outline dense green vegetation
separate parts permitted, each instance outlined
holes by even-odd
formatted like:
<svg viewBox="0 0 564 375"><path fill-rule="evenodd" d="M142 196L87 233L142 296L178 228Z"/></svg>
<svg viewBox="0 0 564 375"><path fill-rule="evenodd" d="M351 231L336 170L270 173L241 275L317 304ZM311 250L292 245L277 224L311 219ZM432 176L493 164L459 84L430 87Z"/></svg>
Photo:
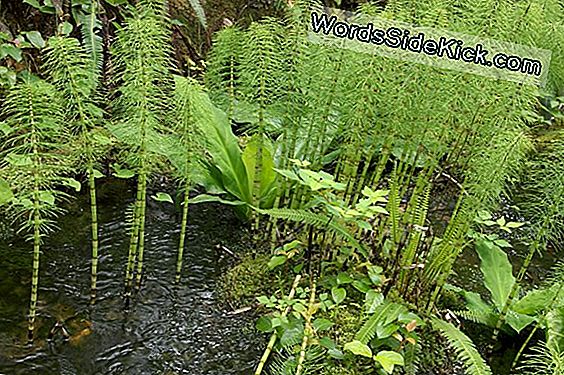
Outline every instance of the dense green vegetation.
<svg viewBox="0 0 564 375"><path fill-rule="evenodd" d="M121 18L110 47L104 50L97 0L72 2L73 20L60 23L46 41L36 30L24 34L29 45L40 50L40 67L33 71L1 70L0 139L0 209L33 245L31 291L28 325L28 344L33 344L42 241L53 230L66 202L86 181L90 202L91 240L91 303L95 305L99 252L96 188L109 173L135 182L134 202L126 213L130 236L128 260L124 267L126 309L143 283L148 201L177 202L182 209L175 282L181 283L185 245L190 205L217 201L233 209L253 234L253 245L240 264L224 275L224 296L242 307L250 305L262 314L255 327L270 338L254 374L388 374L453 373L458 366L469 374L563 374L564 267L558 261L538 286L526 276L532 262L548 252L557 253L564 238L564 4L556 0L498 1L393 1L359 6L362 12L422 26L435 27L552 50L549 82L544 89L309 43L306 35L310 11L320 5L313 1L295 1L279 4L285 16L259 20L246 27L228 23L216 34L203 71L190 77L178 73L174 60L167 2L158 0L114 1ZM457 281L456 264L467 251L478 255L483 285L463 285ZM164 173L179 185L176 199L163 192L149 194L151 182ZM0 32L0 58L17 61L19 48ZM199 1L190 1L199 22L206 27L206 17ZM519 344L516 353L503 346L502 336ZM509 365L498 365L496 357L510 355Z"/></svg>

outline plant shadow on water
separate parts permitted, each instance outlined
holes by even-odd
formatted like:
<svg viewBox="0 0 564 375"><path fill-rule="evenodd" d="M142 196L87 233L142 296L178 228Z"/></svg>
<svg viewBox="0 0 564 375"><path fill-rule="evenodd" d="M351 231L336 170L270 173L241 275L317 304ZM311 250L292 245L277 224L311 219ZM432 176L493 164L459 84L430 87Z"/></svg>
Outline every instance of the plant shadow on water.
<svg viewBox="0 0 564 375"><path fill-rule="evenodd" d="M94 306L89 307L90 242L82 240L89 237L88 201L85 194L72 203L68 213L57 221L61 228L47 240L42 257L38 306L39 310L37 339L33 348L25 348L25 318L31 271L31 256L28 244L23 242L4 243L0 252L0 374L210 374L249 374L262 346L262 340L253 329L254 318L243 314L229 315L221 309L216 292L216 282L229 262L214 250L217 243L235 245L240 242L242 227L224 205L191 205L183 274L180 286L174 284L179 228L178 212L171 204L149 201L150 208L147 224L147 250L145 254L146 267L141 291L135 296L129 313L124 311L124 275L129 237L122 215L134 194L126 182L112 181L99 186L101 231L98 300ZM45 340L57 320L63 320L72 338L64 343L59 332L51 343Z"/></svg>

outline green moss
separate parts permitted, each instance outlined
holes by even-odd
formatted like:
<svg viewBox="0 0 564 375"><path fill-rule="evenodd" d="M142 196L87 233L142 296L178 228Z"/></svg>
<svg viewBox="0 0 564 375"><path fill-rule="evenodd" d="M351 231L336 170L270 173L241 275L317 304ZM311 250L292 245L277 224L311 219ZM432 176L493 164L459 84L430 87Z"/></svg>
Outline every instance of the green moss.
<svg viewBox="0 0 564 375"><path fill-rule="evenodd" d="M326 365L320 373L320 375L359 375L361 374L357 372L353 369L348 369L339 365Z"/></svg>
<svg viewBox="0 0 564 375"><path fill-rule="evenodd" d="M278 277L268 269L267 264L270 258L264 255L257 255L255 258L249 255L243 258L241 262L222 275L219 281L219 291L221 298L235 308L244 307L256 302L256 297L262 295L269 295L273 293L278 283Z"/></svg>

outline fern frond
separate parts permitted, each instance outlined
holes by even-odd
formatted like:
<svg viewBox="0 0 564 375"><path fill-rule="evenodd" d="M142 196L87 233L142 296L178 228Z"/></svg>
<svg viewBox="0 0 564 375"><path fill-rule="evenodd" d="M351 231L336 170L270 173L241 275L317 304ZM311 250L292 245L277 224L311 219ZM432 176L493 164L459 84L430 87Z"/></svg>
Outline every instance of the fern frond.
<svg viewBox="0 0 564 375"><path fill-rule="evenodd" d="M556 348L552 347L541 341L540 343L531 348L531 354L526 354L522 365L517 368L518 372L517 375L564 375L564 352L560 351Z"/></svg>
<svg viewBox="0 0 564 375"><path fill-rule="evenodd" d="M94 82L98 82L103 66L103 40L101 35L102 29L102 22L97 18L98 10L98 0L91 0L89 13L79 15L80 29L82 37L82 44L89 57L91 74Z"/></svg>
<svg viewBox="0 0 564 375"><path fill-rule="evenodd" d="M497 315L492 312L472 310L461 310L457 311L454 311L454 314L459 317L472 322L485 325L487 326L494 327L497 320Z"/></svg>
<svg viewBox="0 0 564 375"><path fill-rule="evenodd" d="M207 28L207 22L205 12L203 8L202 4L200 0L188 0L191 6L195 13L197 18L201 24L204 28Z"/></svg>
<svg viewBox="0 0 564 375"><path fill-rule="evenodd" d="M449 344L455 351L458 357L464 364L469 375L491 375L492 371L478 352L473 343L465 334L452 324L437 318L431 318L432 328L438 331L448 340Z"/></svg>
<svg viewBox="0 0 564 375"><path fill-rule="evenodd" d="M403 305L387 302L385 302L377 307L373 314L367 320L356 334L355 339L365 344L367 344L376 334L377 329L379 325L385 325L396 319L401 312L406 309Z"/></svg>
<svg viewBox="0 0 564 375"><path fill-rule="evenodd" d="M283 208L279 209L255 209L260 213L279 219L287 220L299 223L310 225L318 229L330 231L360 251L363 256L367 257L368 254L365 248L354 236L347 228L324 215L315 213L309 211L298 209L287 209Z"/></svg>

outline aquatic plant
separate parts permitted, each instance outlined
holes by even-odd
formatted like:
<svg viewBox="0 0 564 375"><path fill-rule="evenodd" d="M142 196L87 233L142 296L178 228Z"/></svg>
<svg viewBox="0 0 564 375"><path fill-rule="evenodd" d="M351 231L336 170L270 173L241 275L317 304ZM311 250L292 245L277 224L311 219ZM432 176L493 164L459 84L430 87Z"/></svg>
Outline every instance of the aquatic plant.
<svg viewBox="0 0 564 375"><path fill-rule="evenodd" d="M102 119L102 112L93 100L97 84L98 71L93 69L92 62L96 58L88 56L77 39L59 36L50 38L45 53L45 60L44 69L50 76L52 82L62 94L64 102L64 116L68 126L68 131L79 139L74 144L79 146L74 151L77 158L81 159L79 163L85 169L89 187L91 218L91 245L92 249L91 270L91 301L94 302L96 297L97 270L98 260L98 226L95 177L100 177L101 173L96 168L100 152L97 152L94 132ZM97 70L100 63L96 62Z"/></svg>
<svg viewBox="0 0 564 375"><path fill-rule="evenodd" d="M3 137L4 146L1 152L2 158L0 174L13 192L8 211L19 224L19 233L26 233L26 239L33 243L33 254L30 303L28 319L28 343L33 341L34 335L38 294L41 245L44 237L55 228L55 219L62 211L59 204L69 195L57 188L63 186L71 186L78 183L64 175L68 172L68 161L61 151L68 140L68 133L64 125L62 100L54 86L36 77L29 75L12 88L5 100L2 114L6 119Z"/></svg>
<svg viewBox="0 0 564 375"><path fill-rule="evenodd" d="M132 167L137 177L137 189L126 275L126 287L128 294L132 286L134 273L136 273L136 286L139 287L141 282L145 244L146 194L148 181L156 166L166 158L170 140L166 138L164 126L168 107L167 98L167 88L171 86L168 35L165 6L162 1L143 0L138 3L133 14L125 20L125 25L118 30L112 53L114 57L115 69L114 81L118 86L114 103L114 122L108 127L114 136L129 148L123 152L122 160Z"/></svg>
<svg viewBox="0 0 564 375"><path fill-rule="evenodd" d="M205 95L197 82L180 76L175 76L174 103L174 108L172 115L174 130L178 137L178 147L168 156L174 166L180 185L180 189L184 195L182 213L182 218L176 269L176 281L179 282L182 268L182 262L185 243L189 204L189 192L196 179L201 166L203 150L198 141L203 137L202 130L199 124L204 121L214 121L208 118L209 108L205 99Z"/></svg>

